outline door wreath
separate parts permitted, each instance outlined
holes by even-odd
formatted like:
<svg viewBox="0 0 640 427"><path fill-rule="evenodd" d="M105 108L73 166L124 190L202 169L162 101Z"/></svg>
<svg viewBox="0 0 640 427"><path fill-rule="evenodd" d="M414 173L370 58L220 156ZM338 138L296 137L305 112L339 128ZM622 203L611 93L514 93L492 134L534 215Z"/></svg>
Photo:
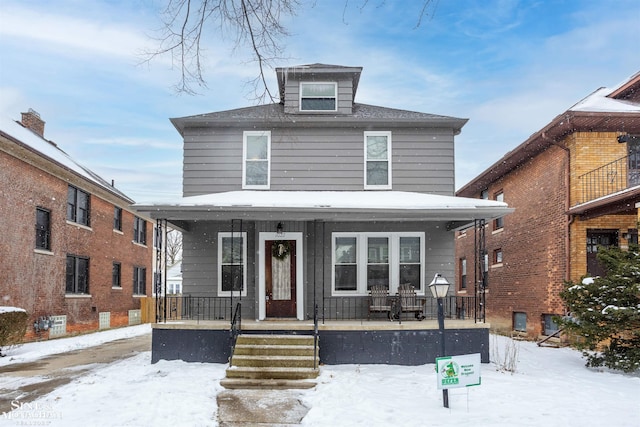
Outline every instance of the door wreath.
<svg viewBox="0 0 640 427"><path fill-rule="evenodd" d="M282 260L286 259L289 255L291 250L290 244L288 241L280 240L278 241L274 241L272 245L272 256L278 260Z"/></svg>

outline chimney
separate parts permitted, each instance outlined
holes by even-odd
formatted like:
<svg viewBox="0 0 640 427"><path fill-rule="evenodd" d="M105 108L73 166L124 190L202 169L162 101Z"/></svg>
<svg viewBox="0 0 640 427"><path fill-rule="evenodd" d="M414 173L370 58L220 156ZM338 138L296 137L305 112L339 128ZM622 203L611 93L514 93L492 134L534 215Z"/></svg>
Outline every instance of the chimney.
<svg viewBox="0 0 640 427"><path fill-rule="evenodd" d="M44 130L45 122L40 118L40 114L34 110L30 108L27 113L21 113L22 117L22 125L31 130L40 136L44 138Z"/></svg>

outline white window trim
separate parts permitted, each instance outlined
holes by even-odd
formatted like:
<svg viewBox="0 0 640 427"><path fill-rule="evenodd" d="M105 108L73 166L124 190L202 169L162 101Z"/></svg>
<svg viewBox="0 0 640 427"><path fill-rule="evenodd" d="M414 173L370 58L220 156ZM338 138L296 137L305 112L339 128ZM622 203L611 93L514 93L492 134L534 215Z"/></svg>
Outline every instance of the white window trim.
<svg viewBox="0 0 640 427"><path fill-rule="evenodd" d="M243 131L243 150L242 173L242 189L270 189L271 165L271 131ZM246 173L247 173L247 136L267 136L267 185L248 185Z"/></svg>
<svg viewBox="0 0 640 427"><path fill-rule="evenodd" d="M376 190L383 189L392 189L392 132L388 131L365 131L364 134L364 189ZM367 154L367 136L387 136L387 150L388 156L387 160L388 168L388 180L386 185L369 185L367 182L367 165L368 161ZM374 161L382 161L380 160L371 160Z"/></svg>
<svg viewBox="0 0 640 427"><path fill-rule="evenodd" d="M296 240L296 304L297 310L296 315L298 320L304 320L305 313L304 294L305 290L304 281L304 256L303 233L299 232L286 232L284 237L272 232L260 232L257 254L259 275L258 280L258 307L257 320L266 320L266 272L264 247L267 240Z"/></svg>
<svg viewBox="0 0 640 427"><path fill-rule="evenodd" d="M227 238L232 236L232 232L218 232L217 269L217 290L218 296L231 296L231 291L222 291L222 244L223 238ZM242 238L242 249L243 271L243 277L242 292L240 293L234 291L233 296L247 296L247 232L234 232L233 237Z"/></svg>
<svg viewBox="0 0 640 427"><path fill-rule="evenodd" d="M336 112L338 109L338 91L337 82L325 81L316 81L310 82L300 82L299 89L299 111L304 112ZM335 109L331 110L307 110L302 108L302 98L303 100L302 92L302 88L305 84L307 85L320 84L329 84L334 86ZM307 97L310 98L312 97Z"/></svg>
<svg viewBox="0 0 640 427"><path fill-rule="evenodd" d="M425 256L425 232L419 232L333 232L332 236L331 249L332 247L331 280L331 290L332 296L364 296L368 295L366 274L367 264L367 251L363 250L366 246L368 237L385 237L389 238L389 253L390 295L396 294L399 286L398 279L400 271L400 237L420 237L420 264L421 268L420 287L417 291L417 295L424 296L426 287L425 276L426 271ZM335 242L338 237L356 237L357 289L354 291L335 290L335 268L336 264L335 253Z"/></svg>

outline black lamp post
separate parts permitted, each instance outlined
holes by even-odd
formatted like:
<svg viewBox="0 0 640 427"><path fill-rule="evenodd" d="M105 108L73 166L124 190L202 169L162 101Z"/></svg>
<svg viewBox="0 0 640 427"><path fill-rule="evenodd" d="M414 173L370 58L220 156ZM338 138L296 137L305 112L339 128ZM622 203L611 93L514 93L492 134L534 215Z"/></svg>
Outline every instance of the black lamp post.
<svg viewBox="0 0 640 427"><path fill-rule="evenodd" d="M439 274L436 274L429 286L433 297L437 299L438 307L438 320L441 349L441 357L445 357L445 340L444 317L444 312L443 299L447 296L450 284L446 279ZM443 406L447 408L449 407L448 396L448 389L443 389Z"/></svg>

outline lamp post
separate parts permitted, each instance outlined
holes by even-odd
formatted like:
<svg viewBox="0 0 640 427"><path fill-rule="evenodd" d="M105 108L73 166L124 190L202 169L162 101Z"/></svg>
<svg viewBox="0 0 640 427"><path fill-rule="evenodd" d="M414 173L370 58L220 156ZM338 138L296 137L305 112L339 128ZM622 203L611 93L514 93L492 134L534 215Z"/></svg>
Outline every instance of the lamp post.
<svg viewBox="0 0 640 427"><path fill-rule="evenodd" d="M445 357L445 341L444 318L444 312L443 299L447 296L450 284L444 277L437 273L429 286L433 297L437 299L438 307L438 318L439 332L441 347L441 357ZM443 391L443 406L447 408L449 407L448 396L448 389L444 388Z"/></svg>

